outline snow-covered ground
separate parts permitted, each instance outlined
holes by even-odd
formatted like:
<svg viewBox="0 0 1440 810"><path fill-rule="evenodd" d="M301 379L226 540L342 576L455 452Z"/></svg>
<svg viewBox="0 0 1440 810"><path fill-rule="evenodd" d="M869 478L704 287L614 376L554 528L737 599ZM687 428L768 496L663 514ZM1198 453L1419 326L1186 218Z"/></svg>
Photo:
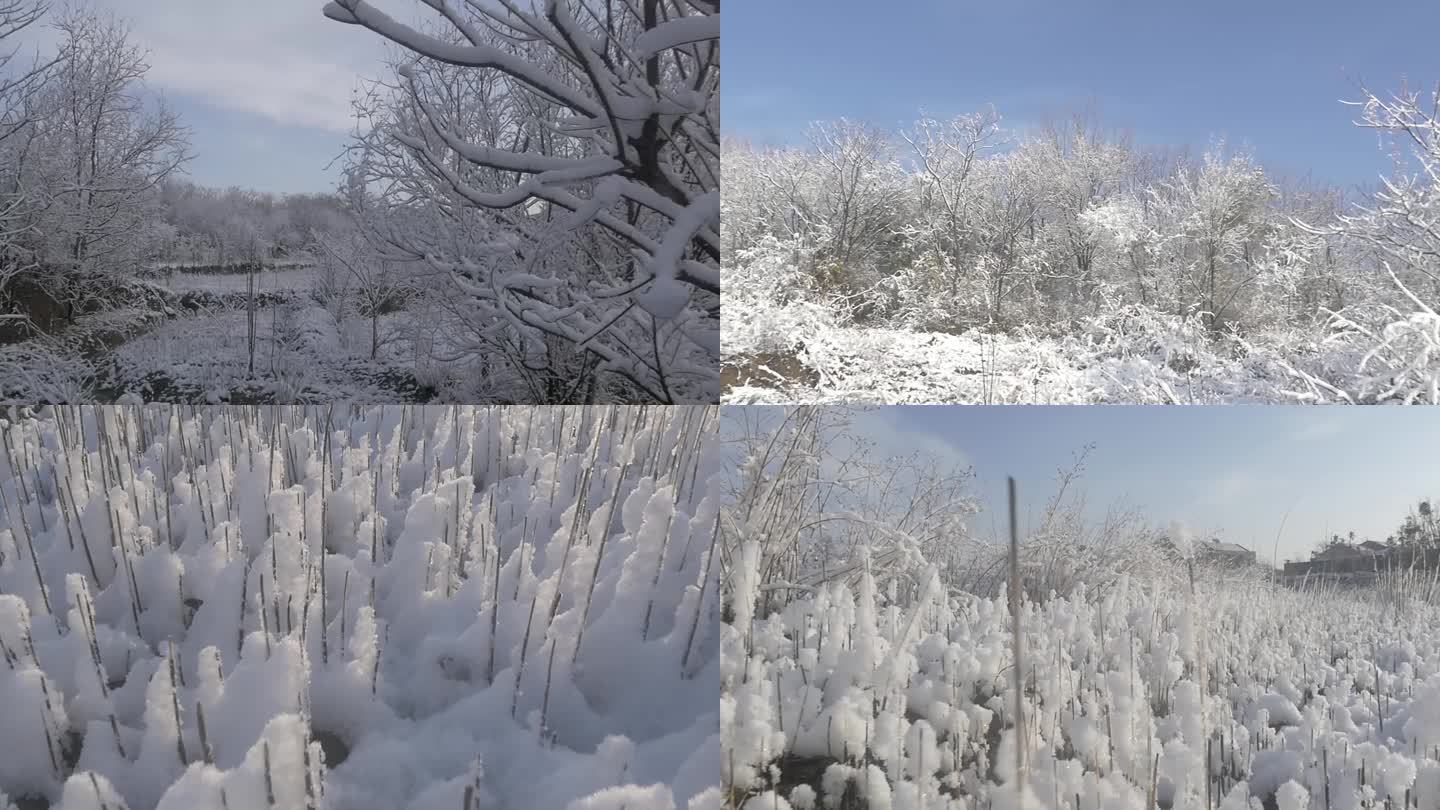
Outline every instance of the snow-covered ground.
<svg viewBox="0 0 1440 810"><path fill-rule="evenodd" d="M1372 348L1370 333L1355 324L1326 329L1278 328L1245 336L1208 334L1195 319L1181 319L1134 306L1103 315L1077 334L1060 334L1032 328L1004 332L970 331L954 334L841 324L828 306L800 301L780 306L729 295L723 317L722 356L723 402L733 403L841 402L999 404L1188 404L1433 402L1440 381L1440 367L1434 359L1436 320L1425 318L1385 326L1383 345Z"/></svg>
<svg viewBox="0 0 1440 810"><path fill-rule="evenodd" d="M369 356L369 320L352 315L339 322L327 308L312 304L266 306L256 314L255 373L251 373L245 309L234 308L170 320L121 345L113 353L110 386L119 392L134 392L145 401L178 402L194 401L325 402L339 400L372 403L423 400L420 367L427 365L415 354L412 342L394 337L374 361ZM404 310L381 317L381 329L390 336L406 333L415 320L415 314ZM436 369L435 382L443 378L443 370Z"/></svg>
<svg viewBox="0 0 1440 810"><path fill-rule="evenodd" d="M247 293L243 274L176 274L174 279L131 283L133 304L82 315L55 334L41 334L21 342L0 346L0 400L24 403L114 401L123 397L162 402L425 402L444 392L446 401L503 402L509 380L494 381L488 389L467 356L444 343L443 323L417 298L382 314L376 329L380 351L371 359L371 320L355 311L352 302L324 307L316 301L314 268L271 271L256 284L255 353L252 373L248 332ZM451 360L436 360L435 354L452 356Z"/></svg>
<svg viewBox="0 0 1440 810"><path fill-rule="evenodd" d="M975 332L953 335L881 328L849 328L826 329L811 336L790 355L736 354L726 359L734 383L724 396L726 402L777 403L808 401L899 403L1068 404L1131 403L1198 404L1305 400L1291 379L1262 359L1212 357L1204 364L1168 363L1161 351L1137 353L1113 351L1086 340ZM793 358L786 369L778 369L770 357Z"/></svg>
<svg viewBox="0 0 1440 810"><path fill-rule="evenodd" d="M253 407L196 409L152 406L12 410L0 425L6 462L0 478L0 806L85 808L351 808L548 808L653 810L719 808L718 592L712 560L719 503L714 408Z"/></svg>
<svg viewBox="0 0 1440 810"><path fill-rule="evenodd" d="M1418 597L1434 590L1429 578L1392 591L1290 590L1234 571L1200 575L1192 587L1179 569L1146 577L1126 575L1022 606L1025 776L1017 782L1012 618L1005 599L947 592L933 568L917 590L867 572L782 602L759 588L759 572L741 573L731 606L736 618L722 627L722 776L733 805L747 809L865 807L874 810L1015 807L1043 810L1167 809L1284 810L1440 807L1440 610ZM1016 803L1016 783L1025 786L1025 804Z"/></svg>

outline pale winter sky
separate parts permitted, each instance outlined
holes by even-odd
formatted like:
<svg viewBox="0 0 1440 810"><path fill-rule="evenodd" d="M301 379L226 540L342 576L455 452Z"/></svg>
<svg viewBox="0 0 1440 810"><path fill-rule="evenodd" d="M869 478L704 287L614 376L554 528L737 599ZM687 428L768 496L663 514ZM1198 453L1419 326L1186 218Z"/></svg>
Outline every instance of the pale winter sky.
<svg viewBox="0 0 1440 810"><path fill-rule="evenodd" d="M149 51L148 85L163 93L191 129L195 160L188 166L191 177L199 183L220 187L235 185L276 192L323 191L334 187L339 173L325 166L342 151L352 127L350 100L360 77L379 78L388 46L379 36L361 28L329 20L322 15L323 0L92 0L97 8L113 11L132 22L132 40ZM376 5L412 23L422 18L413 0L379 0ZM49 47L56 37L50 30L31 37L42 47Z"/></svg>
<svg viewBox="0 0 1440 810"><path fill-rule="evenodd" d="M1279 533L1278 559L1303 558L1327 534L1355 531L1360 538L1384 540L1420 498L1440 497L1440 411L1429 408L1338 408L1274 405L1198 407L1114 406L895 406L863 410L854 417L854 433L875 442L878 452L902 456L921 451L960 467L973 467L985 511L971 523L980 536L1003 536L1005 477L1016 476L1022 517L1036 515L1054 490L1057 470L1070 467L1077 452L1093 443L1081 484L1091 511L1097 514L1118 503L1140 508L1155 524L1182 523L1197 532L1253 548L1261 559L1271 559Z"/></svg>

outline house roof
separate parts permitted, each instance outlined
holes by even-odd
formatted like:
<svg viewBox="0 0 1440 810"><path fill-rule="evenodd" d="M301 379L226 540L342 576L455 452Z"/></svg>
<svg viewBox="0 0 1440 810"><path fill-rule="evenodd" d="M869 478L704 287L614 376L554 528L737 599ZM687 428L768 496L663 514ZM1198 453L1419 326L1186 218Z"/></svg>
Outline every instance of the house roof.
<svg viewBox="0 0 1440 810"><path fill-rule="evenodd" d="M1213 553L1218 553L1234 555L1248 555L1254 552L1240 545L1212 539L1211 540L1201 541L1198 545Z"/></svg>
<svg viewBox="0 0 1440 810"><path fill-rule="evenodd" d="M1393 550L1383 543L1372 541L1364 541L1358 544L1337 543L1326 547L1313 555L1311 559L1326 559L1371 556L1376 556L1389 553Z"/></svg>

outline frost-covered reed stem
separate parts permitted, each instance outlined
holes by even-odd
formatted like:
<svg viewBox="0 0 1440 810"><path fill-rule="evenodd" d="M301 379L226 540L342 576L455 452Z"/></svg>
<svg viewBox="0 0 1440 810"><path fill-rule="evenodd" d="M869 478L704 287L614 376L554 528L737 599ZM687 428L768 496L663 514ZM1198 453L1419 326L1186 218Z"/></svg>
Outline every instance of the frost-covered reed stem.
<svg viewBox="0 0 1440 810"><path fill-rule="evenodd" d="M214 765L213 749L209 740L204 711L203 701L196 700L196 713L197 727L201 748L202 757L205 764Z"/></svg>
<svg viewBox="0 0 1440 810"><path fill-rule="evenodd" d="M247 609L248 585L248 572L250 568L248 560L244 565L241 577L242 585L240 596L238 621L236 625L237 631L237 643L236 650L237 658L243 653L244 631L244 622Z"/></svg>
<svg viewBox="0 0 1440 810"><path fill-rule="evenodd" d="M712 565L717 551L720 523L720 512L717 510L711 541L701 582L701 591L697 598L696 608L687 637L685 649L682 659L682 677L688 677L689 660L693 650L695 638L702 613L705 606L705 595L711 576Z"/></svg>
<svg viewBox="0 0 1440 810"><path fill-rule="evenodd" d="M260 602L258 611L261 623L261 627L265 642L266 657L267 661L272 655L270 632L268 617L268 604L265 586L265 578L262 570L258 577L259 594Z"/></svg>
<svg viewBox="0 0 1440 810"><path fill-rule="evenodd" d="M522 644L520 650L520 658L515 679L515 690L512 696L512 718L516 714L518 703L518 697L527 659L528 645L534 618L535 610L538 600L538 582L536 590L532 597L527 619L526 630L522 639Z"/></svg>
<svg viewBox="0 0 1440 810"><path fill-rule="evenodd" d="M384 644L388 637L388 625L385 632L377 638L377 646L372 666L371 683L372 695L378 694L378 676L380 668L380 664L384 649Z"/></svg>
<svg viewBox="0 0 1440 810"><path fill-rule="evenodd" d="M1024 786L1027 782L1026 761L1027 739L1025 729L1024 704L1024 650L1021 613L1021 578L1019 564L1019 544L1016 487L1014 477L1008 477L1008 496L1010 539L1010 570L1009 605L1012 622L1012 641L1014 662L1015 714L1015 756L1017 796L1023 801Z"/></svg>
<svg viewBox="0 0 1440 810"><path fill-rule="evenodd" d="M650 592L644 616L642 622L642 641L648 641L648 633L656 595L665 559L669 550L669 543L673 528L675 511L672 507L667 518L667 523L665 533L662 539L661 548L657 556L656 564L652 577Z"/></svg>
<svg viewBox="0 0 1440 810"><path fill-rule="evenodd" d="M76 525L91 574L97 588L101 586L100 580L88 539L85 532L84 523L80 516L71 481L72 479L67 470L67 474L65 478L65 486L69 497L69 501L76 514ZM167 501L167 528L168 526L168 499Z"/></svg>
<svg viewBox="0 0 1440 810"><path fill-rule="evenodd" d="M176 740L178 757L181 764L188 767L189 763L188 754L185 747L181 712L179 702L179 682L177 676L177 667L173 645L169 649L167 654L171 684L171 692L172 704L177 736Z"/></svg>
<svg viewBox="0 0 1440 810"><path fill-rule="evenodd" d="M46 738L47 748L55 775L60 779L64 778L58 744L54 737L51 720L53 712L48 678L43 673L39 680L41 685L43 700L40 710L42 724Z"/></svg>
<svg viewBox="0 0 1440 810"><path fill-rule="evenodd" d="M267 807L274 807L276 803L271 766L271 760L268 740L262 742L263 772L267 803Z"/></svg>
<svg viewBox="0 0 1440 810"><path fill-rule="evenodd" d="M1324 794L1325 810L1331 810L1331 794L1328 761L1328 743L1322 749L1322 765L1324 780Z"/></svg>
<svg viewBox="0 0 1440 810"><path fill-rule="evenodd" d="M313 810L316 806L314 779L312 772L311 727L307 716L305 726L306 736L302 751L302 765L304 772L304 788L307 810Z"/></svg>
<svg viewBox="0 0 1440 810"><path fill-rule="evenodd" d="M378 506L381 469L377 463L374 468L372 484L372 511L371 520L372 524L371 543L371 566L379 566L378 553L378 533L380 518Z"/></svg>
<svg viewBox="0 0 1440 810"><path fill-rule="evenodd" d="M493 682L495 667L496 637L498 629L498 614L500 609L499 596L499 583L501 571L501 562L497 541L493 556L494 564L492 581L490 630L488 644L487 683ZM492 532L494 528L492 512Z"/></svg>
<svg viewBox="0 0 1440 810"><path fill-rule="evenodd" d="M20 503L17 507L11 508L8 498L4 498L4 487L0 484L0 505L3 505L7 513L19 515L20 524L36 582L46 613L53 612L41 571L28 521L24 513L24 504Z"/></svg>
<svg viewBox="0 0 1440 810"><path fill-rule="evenodd" d="M574 651L572 655L572 666L578 659L583 642L590 607L592 602L594 589L599 576L599 570L610 533L621 487L629 471L630 462L626 461L620 468L602 529L602 535L596 553L594 562L588 584Z"/></svg>
<svg viewBox="0 0 1440 810"><path fill-rule="evenodd" d="M550 695L554 661L556 649L558 645L557 641L552 639L550 652L548 659L546 674L546 679L540 717L540 731L543 738L547 726L548 710L548 706Z"/></svg>

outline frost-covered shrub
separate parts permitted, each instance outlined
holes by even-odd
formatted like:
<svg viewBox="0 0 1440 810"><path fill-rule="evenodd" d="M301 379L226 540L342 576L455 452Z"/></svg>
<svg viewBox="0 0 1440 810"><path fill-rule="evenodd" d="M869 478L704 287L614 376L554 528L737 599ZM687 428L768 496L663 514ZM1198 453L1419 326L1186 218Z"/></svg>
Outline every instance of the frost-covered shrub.
<svg viewBox="0 0 1440 810"><path fill-rule="evenodd" d="M1153 308L1137 304L1131 304L1108 309L1085 324L1080 336L1093 342L1108 354L1120 357L1138 357L1153 360L1163 366L1182 371L1195 367L1203 357L1213 353L1218 349L1201 318L1197 315L1179 316L1159 312Z"/></svg>
<svg viewBox="0 0 1440 810"><path fill-rule="evenodd" d="M343 810L643 807L712 808L718 805L718 591L713 555L719 494L713 408L219 408L199 411L155 408L69 408L16 413L0 424L7 458L0 479L0 797L72 808L333 808Z"/></svg>
<svg viewBox="0 0 1440 810"><path fill-rule="evenodd" d="M888 299L884 310L889 324L901 328L922 331L953 332L963 325L973 326L982 319L986 309L983 295L950 256L934 251L920 252L915 259L881 282L880 288Z"/></svg>
<svg viewBox="0 0 1440 810"><path fill-rule="evenodd" d="M75 403L93 400L94 369L81 358L52 350L36 342L32 341L0 348L0 400L18 402Z"/></svg>
<svg viewBox="0 0 1440 810"><path fill-rule="evenodd" d="M808 268L814 259L816 247L800 237L786 241L766 235L753 246L735 250L735 258L727 263L722 271L726 292L722 329L722 350L726 356L739 356L764 352L792 353L803 347L815 335L847 323L851 317L850 307L843 297L821 295Z"/></svg>
<svg viewBox="0 0 1440 810"><path fill-rule="evenodd" d="M1333 314L1330 324L1333 333L1324 341L1328 353L1348 357L1343 376L1330 374L1333 398L1361 402L1388 402L1440 404L1440 315L1418 299L1413 299L1417 310L1409 313L1387 306L1356 307Z"/></svg>
<svg viewBox="0 0 1440 810"><path fill-rule="evenodd" d="M767 301L775 305L783 305L796 300L814 300L819 297L811 269L818 248L813 242L798 235L788 239L765 235L752 245L735 250L733 259L726 264L722 271L722 281L728 293L733 290L736 294Z"/></svg>

